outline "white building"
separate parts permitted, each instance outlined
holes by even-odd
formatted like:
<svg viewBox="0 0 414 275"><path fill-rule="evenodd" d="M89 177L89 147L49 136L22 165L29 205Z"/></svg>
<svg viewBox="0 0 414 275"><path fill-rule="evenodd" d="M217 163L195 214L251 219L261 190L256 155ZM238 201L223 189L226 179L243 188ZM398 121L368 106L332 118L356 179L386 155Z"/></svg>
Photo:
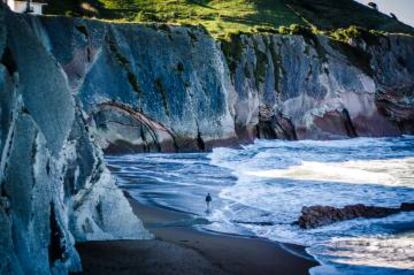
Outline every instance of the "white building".
<svg viewBox="0 0 414 275"><path fill-rule="evenodd" d="M47 5L46 1L40 0L27 1L21 0L1 0L8 5L11 10L17 13L28 13L38 15L42 15L43 13L43 6Z"/></svg>

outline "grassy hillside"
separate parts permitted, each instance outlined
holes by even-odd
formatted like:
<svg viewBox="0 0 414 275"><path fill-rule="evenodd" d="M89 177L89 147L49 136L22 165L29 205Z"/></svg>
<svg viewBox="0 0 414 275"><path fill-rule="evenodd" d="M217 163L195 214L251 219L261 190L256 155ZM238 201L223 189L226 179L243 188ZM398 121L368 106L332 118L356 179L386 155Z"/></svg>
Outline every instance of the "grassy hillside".
<svg viewBox="0 0 414 275"><path fill-rule="evenodd" d="M248 32L266 29L276 29L282 26L288 26L292 24L310 25L322 30L330 30L354 25L370 29L393 32L414 32L411 28L386 15L351 0L52 0L46 10L48 14L56 14L77 15L124 22L163 22L183 24L202 24L215 36L223 36L229 33L240 32Z"/></svg>

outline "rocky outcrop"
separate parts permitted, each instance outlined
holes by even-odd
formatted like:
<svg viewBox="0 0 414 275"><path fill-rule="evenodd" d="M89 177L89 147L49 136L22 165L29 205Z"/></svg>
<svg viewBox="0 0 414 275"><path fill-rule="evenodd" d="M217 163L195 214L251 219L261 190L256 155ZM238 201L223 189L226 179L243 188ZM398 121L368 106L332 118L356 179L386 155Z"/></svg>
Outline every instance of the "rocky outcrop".
<svg viewBox="0 0 414 275"><path fill-rule="evenodd" d="M381 40L370 46L362 46L372 57L371 62L376 74L376 79L378 83L378 88L376 94L376 104L381 113L389 119L392 123L396 124L402 133L414 134L414 110L413 106L414 102L414 81L413 77L414 65L414 59L409 57L413 51L413 47L410 43L412 42L412 37L404 36L390 35L387 40ZM395 51L396 47L399 51Z"/></svg>
<svg viewBox="0 0 414 275"><path fill-rule="evenodd" d="M236 139L233 119L230 112L232 88L223 56L216 43L203 29L192 27L183 27L152 24L147 25L125 24L110 24L80 19L56 18L39 18L27 17L28 21L42 40L45 46L61 65L64 70L73 93L77 95L89 117L89 124L95 127L100 146L110 153L142 151L186 151L205 150L216 144L224 144Z"/></svg>
<svg viewBox="0 0 414 275"><path fill-rule="evenodd" d="M41 34L35 33L28 23L27 18L10 13L0 3L0 176L0 274L63 274L81 269L81 263L74 246L76 241L151 237L133 213L122 192L118 190L103 161L101 150L95 145L91 130L87 124L87 115L82 109L80 102L71 91L66 73L40 40Z"/></svg>
<svg viewBox="0 0 414 275"><path fill-rule="evenodd" d="M363 136L394 136L413 133L414 38L407 35L369 35L343 42L310 33L301 35L247 34L233 35L229 41L217 42L201 28L154 24L112 24L75 18L53 17L38 18L25 17L45 47L61 66L68 80L72 93L76 95L88 116L87 121L102 148L109 153L117 153L151 151L188 151L207 150L215 146L251 142L254 138L311 139L333 139Z"/></svg>
<svg viewBox="0 0 414 275"><path fill-rule="evenodd" d="M237 96L235 104L235 122L238 132L250 137L262 136L261 132L266 131L269 138L332 139L362 136L376 137L383 136L394 136L412 132L414 104L414 69L412 59L414 52L414 37L399 35L377 35L371 34L344 42L335 41L325 36L321 36L310 33L299 35L284 36L278 35L235 35L230 42L223 44ZM269 133L269 117L272 117L273 133ZM280 128L295 135L280 134ZM279 127L284 124L288 126Z"/></svg>
<svg viewBox="0 0 414 275"><path fill-rule="evenodd" d="M301 228L306 229L316 228L337 222L359 218L381 218L402 212L414 211L414 204L404 203L398 208L393 208L370 206L366 206L362 204L352 205L346 206L342 208L338 208L329 206L320 206L302 207L301 215L298 220L298 224Z"/></svg>

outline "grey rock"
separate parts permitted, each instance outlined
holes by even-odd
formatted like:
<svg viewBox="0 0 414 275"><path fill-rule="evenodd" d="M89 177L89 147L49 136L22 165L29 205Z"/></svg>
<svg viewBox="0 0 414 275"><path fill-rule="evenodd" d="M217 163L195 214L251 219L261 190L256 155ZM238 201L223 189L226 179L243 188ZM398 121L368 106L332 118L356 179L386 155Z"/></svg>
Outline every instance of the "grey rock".
<svg viewBox="0 0 414 275"><path fill-rule="evenodd" d="M264 126L269 133L269 125L262 122L262 117L270 115L261 111L265 109L273 115L280 114L292 125L298 139L332 139L362 136L394 136L406 133L412 133L413 117L413 86L414 76L411 57L414 53L414 41L412 37L401 35L384 35L374 44L367 44L364 40L347 43L334 41L322 36L296 36L262 35L239 35L230 42L223 44L232 74L232 80L238 96L235 106L236 112L235 118L236 128L246 136L253 138L260 134ZM280 133L279 127L272 126L274 134L267 134L272 138L287 138ZM273 124L277 125L277 118Z"/></svg>
<svg viewBox="0 0 414 275"><path fill-rule="evenodd" d="M105 166L100 148L96 146L87 125L86 116L77 97L72 93L66 73L46 47L44 33L33 31L34 18L10 13L0 3L0 185L0 274L65 274L82 270L80 260L74 245L76 241L111 239L144 239L151 238L150 233L144 229L141 222L134 214L123 194L116 186L114 180Z"/></svg>
<svg viewBox="0 0 414 275"><path fill-rule="evenodd" d="M154 24L143 25L129 24L106 24L80 19L64 20L64 25L57 18L39 18L36 24L37 32L49 34L44 44L49 44L51 52L64 69L73 90L81 100L84 109L91 118L91 124L96 126L98 142L107 152L160 151L189 151L209 149L215 144L237 139L231 110L232 87L224 58L215 41L202 29Z"/></svg>
<svg viewBox="0 0 414 275"><path fill-rule="evenodd" d="M216 42L202 28L192 27L170 26L161 24L111 24L81 19L27 17L28 21L39 38L65 71L71 91L78 96L93 128L99 145L109 153L126 153L146 151L187 151L208 150L215 146L251 142L254 138L309 139L334 139L364 136L372 137L393 136L413 133L413 89L414 75L413 70L414 38L407 35L383 35L368 39L354 39L346 43L315 35L304 36L296 35L287 36L270 34L236 35L228 42Z"/></svg>
<svg viewBox="0 0 414 275"><path fill-rule="evenodd" d="M19 80L25 84L19 86L26 108L42 131L47 141L48 146L53 154L57 155L69 133L74 117L74 102L67 85L67 82L61 68L42 46L25 21L22 17L7 13L6 18L6 25L8 29L7 34L8 44L7 46L13 59L19 74ZM41 59L42 65L41 70L38 65ZM40 106L48 106L48 108L40 108ZM49 125L56 125L53 129Z"/></svg>
<svg viewBox="0 0 414 275"><path fill-rule="evenodd" d="M53 17L38 17L12 14L0 4L0 261L0 274L52 273L63 274L81 269L79 257L74 247L76 241L151 237L134 214L104 164L101 148L111 153L154 151L189 151L208 150L216 146L250 142L255 138L310 139L331 139L364 136L390 136L414 133L414 37L389 34L377 37L373 40L355 39L346 43L333 41L324 36L286 36L270 34L237 35L229 42L217 42L201 28L155 24L112 24L77 18ZM329 212L336 218L335 209Z"/></svg>

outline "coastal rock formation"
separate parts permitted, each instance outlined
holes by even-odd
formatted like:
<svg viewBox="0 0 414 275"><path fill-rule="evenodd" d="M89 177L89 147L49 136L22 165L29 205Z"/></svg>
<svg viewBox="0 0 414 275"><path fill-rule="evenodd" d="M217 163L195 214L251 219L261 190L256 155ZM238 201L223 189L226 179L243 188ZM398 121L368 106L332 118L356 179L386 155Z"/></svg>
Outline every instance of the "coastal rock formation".
<svg viewBox="0 0 414 275"><path fill-rule="evenodd" d="M79 101L71 92L66 74L61 66L42 44L25 19L8 11L0 3L0 193L0 274L65 274L71 271L80 271L81 265L79 257L74 245L75 241L131 238L135 239L151 237L133 213L122 193L116 186L103 161L101 150L94 144L92 134L86 122L86 114L82 109Z"/></svg>
<svg viewBox="0 0 414 275"><path fill-rule="evenodd" d="M310 33L299 35L284 36L278 35L244 35L234 36L231 42L224 44L223 48L229 61L232 79L237 94L235 122L238 133L243 132L252 138L269 126L262 118L272 117L274 133L269 137L308 139L332 139L362 136L378 137L383 136L393 136L412 132L414 104L414 63L411 57L414 53L414 40L411 36L397 35L373 35L345 42L341 42ZM295 133L295 135L280 134L280 132Z"/></svg>
<svg viewBox="0 0 414 275"><path fill-rule="evenodd" d="M233 119L230 112L232 87L224 58L215 41L202 29L194 27L183 27L154 24L143 25L129 24L109 24L80 19L57 18L38 18L28 17L27 19L43 41L45 46L61 65L65 72L73 93L78 96L85 110L90 116L89 122L97 131L100 146L110 153L141 151L187 151L204 150L210 148L215 144L226 144L236 139Z"/></svg>
<svg viewBox="0 0 414 275"><path fill-rule="evenodd" d="M88 114L87 123L95 132L98 143L108 153L118 153L152 151L189 151L208 150L215 146L251 142L254 138L309 139L333 139L366 136L372 137L391 136L414 133L414 58L414 38L408 35L372 34L344 41L337 41L322 35L239 34L231 36L229 41L216 41L200 27L189 27L158 24L112 24L76 18L50 17L25 17L34 32L65 72L72 93L78 97L83 109Z"/></svg>
<svg viewBox="0 0 414 275"><path fill-rule="evenodd" d="M363 38L346 42L338 42L323 36L261 34L233 36L230 41L215 41L202 27L172 26L161 24L113 24L77 18L55 17L40 17L12 14L0 5L0 274L29 274L64 273L81 270L80 261L74 246L75 241L151 237L133 213L104 164L101 148L110 153L153 151L203 151L219 145L228 145L250 142L255 138L324 139L364 136L386 136L413 133L414 38L406 35L385 35L367 40Z"/></svg>
<svg viewBox="0 0 414 275"><path fill-rule="evenodd" d="M393 208L370 206L366 206L362 204L353 205L349 205L342 208L338 208L329 206L319 206L303 207L301 214L298 220L298 224L301 228L306 229L315 228L331 224L336 222L354 219L357 218L381 218L402 212L414 211L414 204L404 203L398 208Z"/></svg>

